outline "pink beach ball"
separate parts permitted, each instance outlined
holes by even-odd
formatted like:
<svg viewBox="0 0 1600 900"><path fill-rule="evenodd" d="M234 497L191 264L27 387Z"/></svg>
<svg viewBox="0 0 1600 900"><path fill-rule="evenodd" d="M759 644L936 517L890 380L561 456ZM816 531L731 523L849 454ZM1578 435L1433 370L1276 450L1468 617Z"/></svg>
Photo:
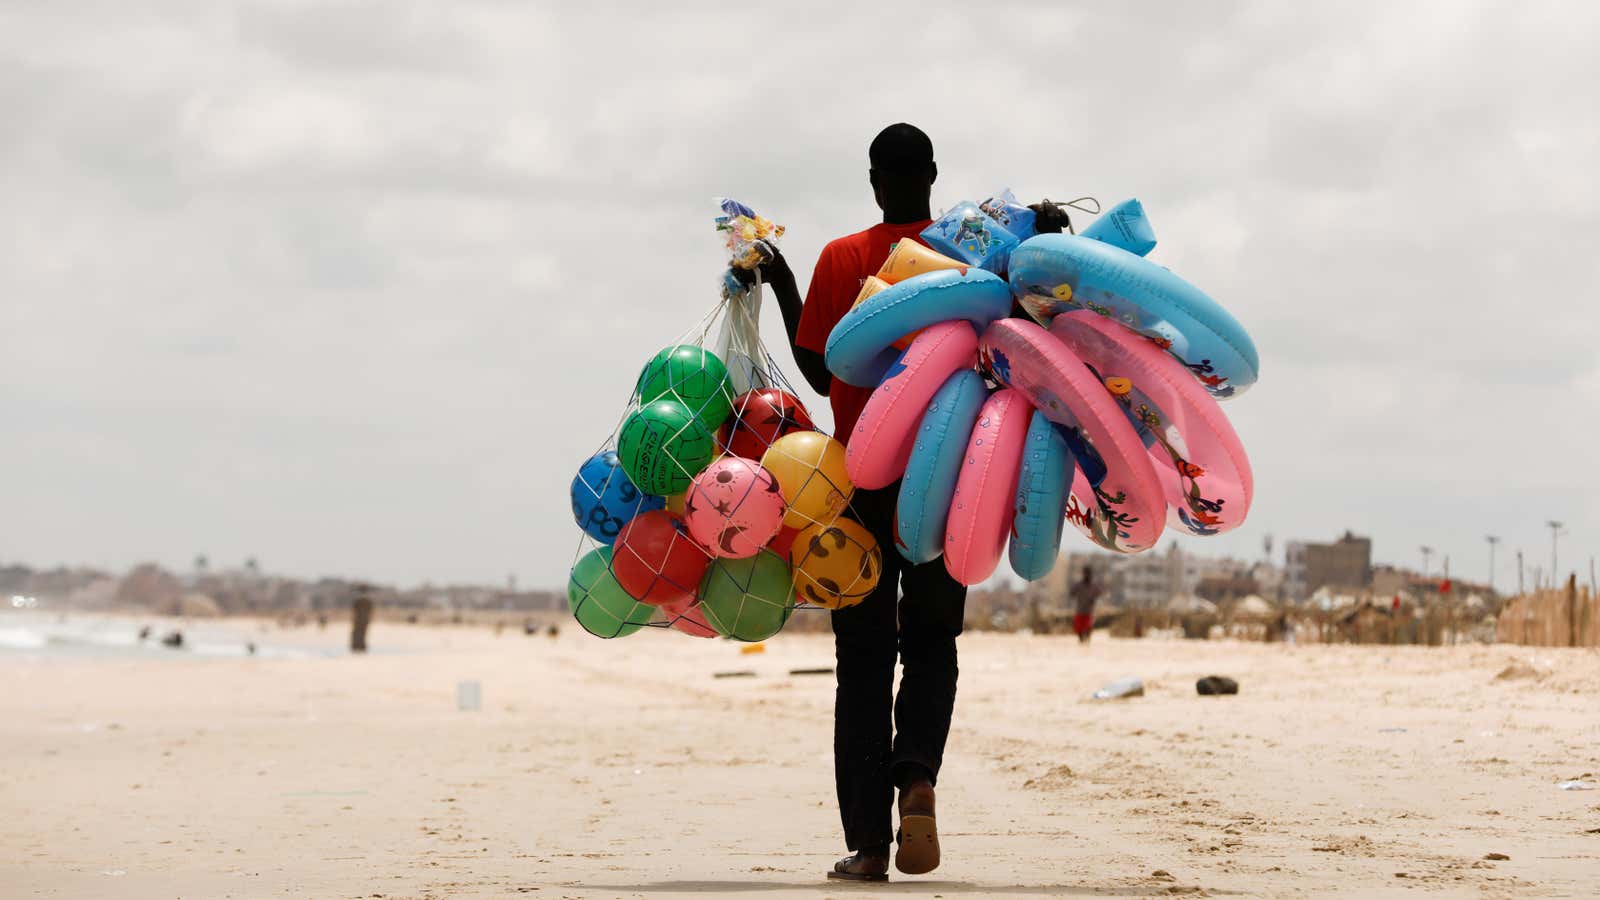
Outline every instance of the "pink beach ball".
<svg viewBox="0 0 1600 900"><path fill-rule="evenodd" d="M730 456L712 463L693 479L685 505L685 520L691 536L716 556L728 558L745 558L753 556L776 535L782 523L786 504L777 481L771 473L753 460Z"/></svg>

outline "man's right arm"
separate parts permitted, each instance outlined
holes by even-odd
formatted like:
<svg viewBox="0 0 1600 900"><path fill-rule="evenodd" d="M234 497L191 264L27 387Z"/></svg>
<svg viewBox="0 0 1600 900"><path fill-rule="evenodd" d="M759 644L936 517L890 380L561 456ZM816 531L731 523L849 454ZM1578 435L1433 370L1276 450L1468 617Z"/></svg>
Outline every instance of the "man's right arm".
<svg viewBox="0 0 1600 900"><path fill-rule="evenodd" d="M831 384L831 375L826 366L823 354L799 344L799 335L804 308L793 273L782 254L775 253L774 258L761 267L764 282L771 288L779 304L795 362L805 380L819 395L828 396Z"/></svg>

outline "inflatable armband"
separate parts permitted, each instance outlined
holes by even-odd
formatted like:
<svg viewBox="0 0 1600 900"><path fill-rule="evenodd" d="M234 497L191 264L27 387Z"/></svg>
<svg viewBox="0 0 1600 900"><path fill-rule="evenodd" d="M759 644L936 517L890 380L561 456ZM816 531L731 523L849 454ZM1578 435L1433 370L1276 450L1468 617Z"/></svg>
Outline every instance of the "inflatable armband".
<svg viewBox="0 0 1600 900"><path fill-rule="evenodd" d="M1006 189L978 205L981 210L1020 241L1033 236L1036 232L1035 227L1036 215L1034 211L1026 206L1019 204L1010 189Z"/></svg>
<svg viewBox="0 0 1600 900"><path fill-rule="evenodd" d="M1146 256L1156 245L1156 238L1140 202L1136 199L1129 199L1118 204L1103 214L1082 231L1082 236L1115 246L1139 256Z"/></svg>
<svg viewBox="0 0 1600 900"><path fill-rule="evenodd" d="M922 232L921 236L933 249L971 265L993 272L1004 272L1011 251L1020 243L1018 238L971 202L961 202L951 209Z"/></svg>

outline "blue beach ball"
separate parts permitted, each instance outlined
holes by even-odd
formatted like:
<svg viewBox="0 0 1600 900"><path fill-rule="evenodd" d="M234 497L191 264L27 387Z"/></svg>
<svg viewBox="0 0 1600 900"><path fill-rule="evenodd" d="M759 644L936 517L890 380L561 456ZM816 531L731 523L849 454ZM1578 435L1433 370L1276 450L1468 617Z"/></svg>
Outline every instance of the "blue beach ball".
<svg viewBox="0 0 1600 900"><path fill-rule="evenodd" d="M623 527L639 513L664 508L665 498L645 494L636 487L621 468L617 453L611 450L604 450L589 458L581 467L571 486L571 497L574 516L578 525L595 540L607 545L613 544Z"/></svg>

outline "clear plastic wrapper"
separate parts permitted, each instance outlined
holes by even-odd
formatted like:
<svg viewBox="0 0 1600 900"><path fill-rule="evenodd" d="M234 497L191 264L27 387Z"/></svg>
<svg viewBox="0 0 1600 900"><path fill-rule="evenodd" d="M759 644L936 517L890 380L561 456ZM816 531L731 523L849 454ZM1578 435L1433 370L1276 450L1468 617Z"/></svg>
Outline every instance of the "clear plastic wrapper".
<svg viewBox="0 0 1600 900"><path fill-rule="evenodd" d="M1020 242L1016 236L980 209L978 205L969 201L964 201L951 208L920 234L930 247L946 255L992 272L1004 273L1010 253Z"/></svg>
<svg viewBox="0 0 1600 900"><path fill-rule="evenodd" d="M1021 241L1033 236L1036 232L1036 213L1031 209L1019 203L1010 189L1007 188L979 204L979 209Z"/></svg>
<svg viewBox="0 0 1600 900"><path fill-rule="evenodd" d="M734 268L751 270L772 259L774 248L786 229L755 213L750 207L730 198L718 198L722 214L716 220L716 229L724 234L729 256L729 265Z"/></svg>

